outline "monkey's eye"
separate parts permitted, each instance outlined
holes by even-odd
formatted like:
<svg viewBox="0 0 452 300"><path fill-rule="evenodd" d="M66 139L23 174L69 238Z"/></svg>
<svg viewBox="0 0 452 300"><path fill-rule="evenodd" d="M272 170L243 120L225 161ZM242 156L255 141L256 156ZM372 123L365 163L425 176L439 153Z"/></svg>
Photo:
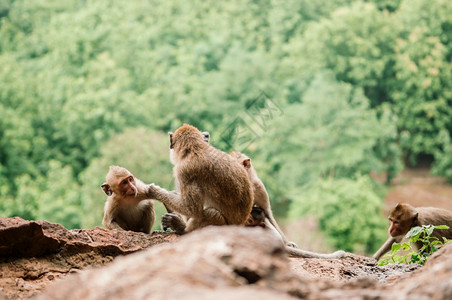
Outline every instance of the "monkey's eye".
<svg viewBox="0 0 452 300"><path fill-rule="evenodd" d="M128 180L124 180L120 183L123 185L124 185L128 184Z"/></svg>

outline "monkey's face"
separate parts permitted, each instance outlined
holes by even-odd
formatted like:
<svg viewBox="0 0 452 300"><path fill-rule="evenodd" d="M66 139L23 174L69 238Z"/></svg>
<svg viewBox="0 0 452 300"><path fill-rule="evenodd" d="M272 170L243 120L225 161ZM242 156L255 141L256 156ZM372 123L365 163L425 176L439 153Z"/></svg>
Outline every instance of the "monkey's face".
<svg viewBox="0 0 452 300"><path fill-rule="evenodd" d="M257 220L254 219L251 214L250 214L246 222L245 221L245 226L257 226L258 224Z"/></svg>
<svg viewBox="0 0 452 300"><path fill-rule="evenodd" d="M414 208L407 204L399 203L392 209L388 218L390 222L390 226L387 232L393 237L397 237L405 235L415 224L417 220L418 214Z"/></svg>
<svg viewBox="0 0 452 300"><path fill-rule="evenodd" d="M389 216L390 226L388 230L389 235L393 237L397 237L405 235L409 230L410 229L413 222L413 220L411 219L406 219L394 217Z"/></svg>
<svg viewBox="0 0 452 300"><path fill-rule="evenodd" d="M133 175L129 175L131 176L126 177L119 181L118 185L119 195L121 195L125 197L135 197L137 194L137 190L135 180Z"/></svg>
<svg viewBox="0 0 452 300"><path fill-rule="evenodd" d="M245 226L260 226L265 227L265 222L264 224L265 219L265 215L263 209L257 206L254 206L246 222L245 221Z"/></svg>

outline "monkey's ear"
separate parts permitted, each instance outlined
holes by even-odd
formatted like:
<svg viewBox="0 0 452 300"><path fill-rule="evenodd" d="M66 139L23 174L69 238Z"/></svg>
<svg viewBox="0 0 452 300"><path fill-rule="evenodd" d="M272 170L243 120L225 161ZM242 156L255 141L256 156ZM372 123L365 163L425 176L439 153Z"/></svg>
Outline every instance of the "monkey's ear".
<svg viewBox="0 0 452 300"><path fill-rule="evenodd" d="M247 169L251 167L251 162L249 158L246 159L245 158L242 162L242 164L246 169L247 167Z"/></svg>
<svg viewBox="0 0 452 300"><path fill-rule="evenodd" d="M413 222L417 222L418 218L418 212L416 212L413 216Z"/></svg>
<svg viewBox="0 0 452 300"><path fill-rule="evenodd" d="M173 136L173 132L168 132L169 137L170 141L170 149L173 149L173 145L174 147L173 142L173 138L172 140Z"/></svg>
<svg viewBox="0 0 452 300"><path fill-rule="evenodd" d="M206 131L202 132L202 133L204 141L208 143L210 139L210 133L207 131Z"/></svg>
<svg viewBox="0 0 452 300"><path fill-rule="evenodd" d="M105 183L101 185L101 187L106 195L109 196L113 195L112 194L112 191L109 185L110 184Z"/></svg>

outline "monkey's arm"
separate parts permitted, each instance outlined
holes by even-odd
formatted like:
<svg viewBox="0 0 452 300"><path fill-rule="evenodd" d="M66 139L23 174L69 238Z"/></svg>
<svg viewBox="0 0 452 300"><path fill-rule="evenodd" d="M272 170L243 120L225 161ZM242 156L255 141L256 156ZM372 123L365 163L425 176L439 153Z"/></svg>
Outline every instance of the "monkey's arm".
<svg viewBox="0 0 452 300"><path fill-rule="evenodd" d="M123 222L114 217L118 215L117 206L118 208L118 203L113 199L108 199L105 205L104 212L104 216L102 222L103 226L108 229L111 230L127 230L127 225Z"/></svg>
<svg viewBox="0 0 452 300"><path fill-rule="evenodd" d="M147 202L144 207L143 210L143 214L142 218L141 223L143 226L143 232L148 234L152 232L152 227L155 221L155 215L154 206L152 200L147 200Z"/></svg>
<svg viewBox="0 0 452 300"><path fill-rule="evenodd" d="M136 178L135 177L135 181L137 189L137 194L135 198L136 200L141 201L146 199L150 199L148 193L148 185L147 185L140 180Z"/></svg>
<svg viewBox="0 0 452 300"><path fill-rule="evenodd" d="M393 237L390 236L387 240L380 248L372 257L377 260L379 260L381 256L382 256L391 249L393 243L396 242L400 242L401 238L397 239Z"/></svg>
<svg viewBox="0 0 452 300"><path fill-rule="evenodd" d="M163 203L167 209L186 216L193 217L198 216L202 216L203 210L203 203L200 201L201 197L197 196L197 189L195 186L187 187L185 189L185 194L184 203L182 203L181 198L181 194L175 191L169 191L154 184L149 184L147 195L153 199L154 199Z"/></svg>
<svg viewBox="0 0 452 300"><path fill-rule="evenodd" d="M104 227L110 230L128 230L126 224L120 220L114 220L107 214L105 214L102 223Z"/></svg>

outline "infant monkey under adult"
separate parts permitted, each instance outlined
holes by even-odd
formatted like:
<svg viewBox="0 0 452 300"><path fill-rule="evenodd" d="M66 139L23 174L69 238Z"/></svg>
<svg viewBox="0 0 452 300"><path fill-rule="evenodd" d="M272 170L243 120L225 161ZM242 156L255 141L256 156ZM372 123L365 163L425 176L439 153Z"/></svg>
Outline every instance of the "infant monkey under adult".
<svg viewBox="0 0 452 300"><path fill-rule="evenodd" d="M138 232L150 233L155 220L155 214L153 201L147 195L148 186L138 179L134 177L132 173L123 167L115 166L110 166L109 170L106 176L106 182L100 186L108 197L104 209L104 215L102 223L107 229L128 230Z"/></svg>
<svg viewBox="0 0 452 300"><path fill-rule="evenodd" d="M276 237L283 243L283 240L281 236L266 216L262 208L257 206L253 206L252 211L249 216L248 220L246 221L245 226L258 226L262 227L272 233ZM284 248L289 255L293 257L309 258L330 259L334 259L343 258L346 254L344 251L340 250L330 254L324 254L303 250L296 248L291 247L284 244Z"/></svg>

